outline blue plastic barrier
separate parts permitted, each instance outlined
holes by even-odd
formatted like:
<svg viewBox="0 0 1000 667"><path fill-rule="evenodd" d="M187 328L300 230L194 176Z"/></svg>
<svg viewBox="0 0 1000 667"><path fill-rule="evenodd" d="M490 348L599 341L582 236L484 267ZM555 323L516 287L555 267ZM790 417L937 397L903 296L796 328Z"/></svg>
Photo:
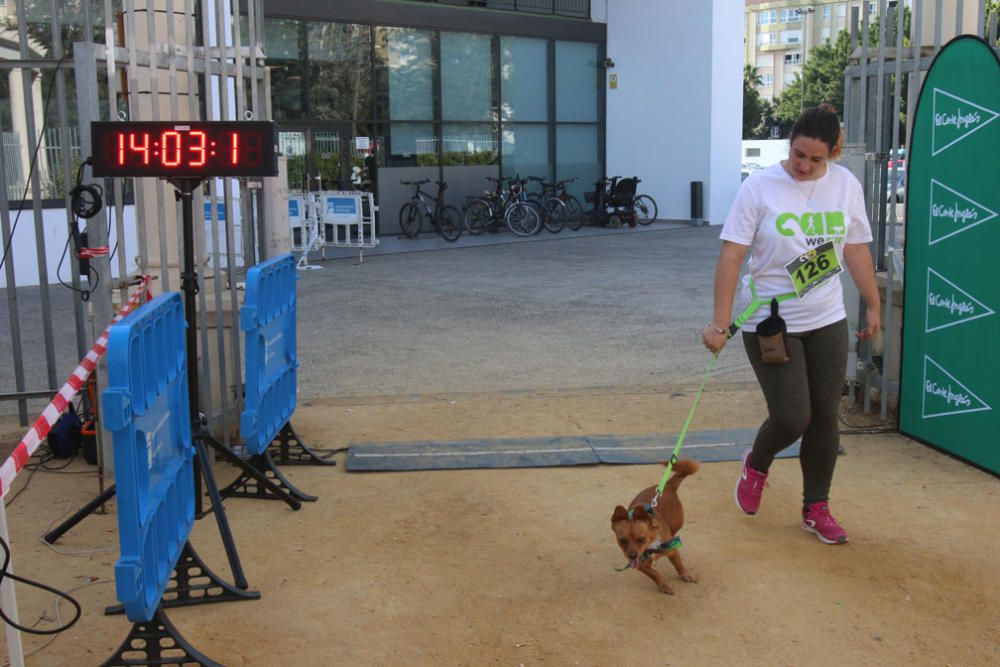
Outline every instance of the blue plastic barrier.
<svg viewBox="0 0 1000 667"><path fill-rule="evenodd" d="M134 622L151 621L192 528L194 519L193 455L187 380L184 313L180 294L175 292L161 295L111 328L107 350L109 386L103 393L104 423L113 435L115 474L117 491L120 557L115 567L116 591L128 618Z"/></svg>
<svg viewBox="0 0 1000 667"><path fill-rule="evenodd" d="M244 407L241 417L241 434L249 454L262 454L294 412L297 398L296 289L297 274L293 255L286 254L264 262L251 268L247 274L245 303L240 312L240 327L245 334L245 357L246 379Z"/></svg>

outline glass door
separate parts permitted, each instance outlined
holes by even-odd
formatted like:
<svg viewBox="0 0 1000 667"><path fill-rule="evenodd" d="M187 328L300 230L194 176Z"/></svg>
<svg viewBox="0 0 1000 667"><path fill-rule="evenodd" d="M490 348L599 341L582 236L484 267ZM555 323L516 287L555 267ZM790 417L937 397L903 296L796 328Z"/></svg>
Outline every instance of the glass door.
<svg viewBox="0 0 1000 667"><path fill-rule="evenodd" d="M288 186L291 191L344 190L356 189L357 174L354 168L354 134L349 123L322 123L303 127L287 126L279 127L279 150L288 160Z"/></svg>

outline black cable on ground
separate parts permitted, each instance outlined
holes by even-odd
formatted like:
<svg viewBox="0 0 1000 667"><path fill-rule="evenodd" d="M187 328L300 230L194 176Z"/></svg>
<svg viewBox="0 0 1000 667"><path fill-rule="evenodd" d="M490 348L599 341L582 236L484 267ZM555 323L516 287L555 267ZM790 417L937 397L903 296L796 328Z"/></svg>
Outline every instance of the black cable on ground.
<svg viewBox="0 0 1000 667"><path fill-rule="evenodd" d="M71 596L64 592L40 582L16 575L8 571L11 558L11 551L6 542L0 539L0 547L4 552L4 558L0 573L0 584L2 584L3 578L7 577L21 583L50 593L68 601L75 609L75 616L63 626L49 630L40 630L21 625L12 621L0 607L0 617L8 625L22 632L35 635L52 635L60 633L72 627L80 618L82 611L80 604Z"/></svg>

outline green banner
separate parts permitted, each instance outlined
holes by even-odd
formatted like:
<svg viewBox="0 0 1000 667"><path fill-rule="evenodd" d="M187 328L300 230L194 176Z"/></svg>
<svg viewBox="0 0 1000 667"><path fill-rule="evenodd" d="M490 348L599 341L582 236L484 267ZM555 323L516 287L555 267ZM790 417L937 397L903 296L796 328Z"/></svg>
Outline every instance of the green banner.
<svg viewBox="0 0 1000 667"><path fill-rule="evenodd" d="M960 36L946 45L935 59L925 79L918 101L908 153L903 334L900 403L900 431L1000 475L1000 226L1000 173L997 168L1000 142L1000 61L985 42L974 36Z"/></svg>

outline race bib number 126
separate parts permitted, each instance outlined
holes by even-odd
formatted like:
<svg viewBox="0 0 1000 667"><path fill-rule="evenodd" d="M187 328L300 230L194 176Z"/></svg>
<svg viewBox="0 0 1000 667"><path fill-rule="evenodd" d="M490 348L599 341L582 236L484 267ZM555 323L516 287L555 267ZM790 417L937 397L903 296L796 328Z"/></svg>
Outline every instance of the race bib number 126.
<svg viewBox="0 0 1000 667"><path fill-rule="evenodd" d="M838 274L843 270L836 254L834 241L828 241L806 252L784 266L790 276L796 293L800 299Z"/></svg>

